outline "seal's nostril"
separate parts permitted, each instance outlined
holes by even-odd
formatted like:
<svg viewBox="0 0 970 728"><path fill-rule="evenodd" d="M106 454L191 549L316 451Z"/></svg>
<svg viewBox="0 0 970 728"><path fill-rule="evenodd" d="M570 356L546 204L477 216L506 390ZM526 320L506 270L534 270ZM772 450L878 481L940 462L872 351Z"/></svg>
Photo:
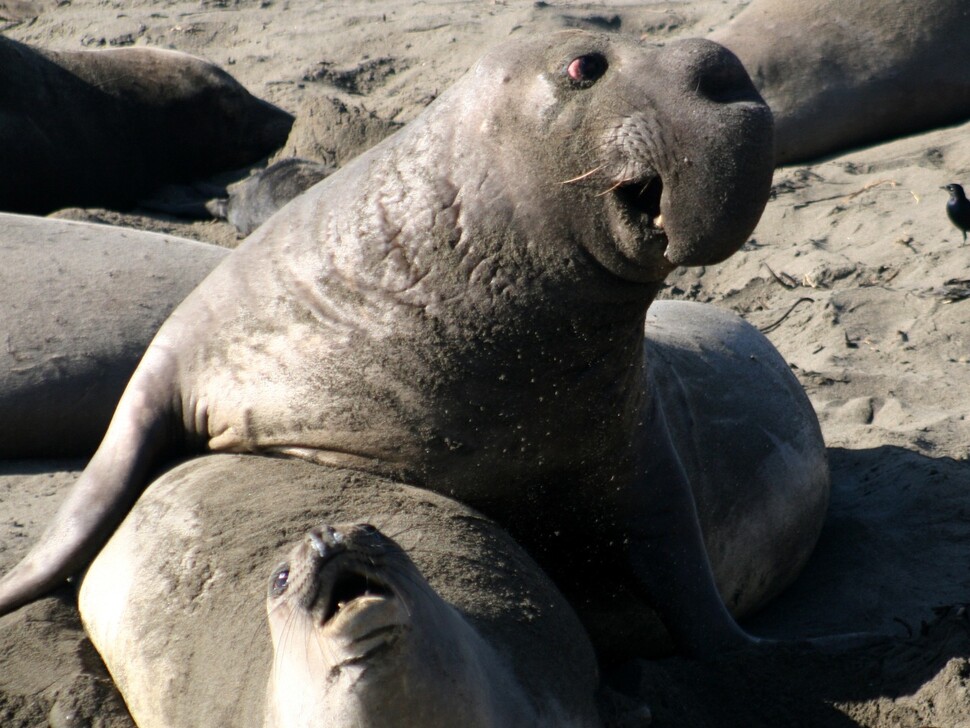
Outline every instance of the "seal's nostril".
<svg viewBox="0 0 970 728"><path fill-rule="evenodd" d="M344 537L341 532L328 525L310 529L307 535L307 539L313 549L318 553L320 557L327 558L337 552L344 548Z"/></svg>
<svg viewBox="0 0 970 728"><path fill-rule="evenodd" d="M737 56L725 47L709 41L692 40L683 42L679 49L679 59L684 79L690 92L705 99L719 103L728 103L744 101L761 102L761 99L747 71Z"/></svg>
<svg viewBox="0 0 970 728"><path fill-rule="evenodd" d="M326 557L327 553L327 546L321 534L318 530L314 529L309 532L308 537L312 547L317 552L320 557Z"/></svg>
<svg viewBox="0 0 970 728"><path fill-rule="evenodd" d="M697 93L704 98L720 103L729 103L738 101L755 100L758 96L748 75L741 63L732 56L726 56L722 62L700 70L697 77Z"/></svg>

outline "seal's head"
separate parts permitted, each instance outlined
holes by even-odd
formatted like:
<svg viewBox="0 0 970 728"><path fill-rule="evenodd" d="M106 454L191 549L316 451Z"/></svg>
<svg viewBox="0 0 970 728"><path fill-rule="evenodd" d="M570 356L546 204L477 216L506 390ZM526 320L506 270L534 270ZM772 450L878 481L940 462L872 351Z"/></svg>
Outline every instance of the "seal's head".
<svg viewBox="0 0 970 728"><path fill-rule="evenodd" d="M274 728L328 725L336 727L472 726L539 725L534 708L515 682L510 668L462 617L434 592L408 556L395 543L369 524L313 528L273 573L270 580L267 608L275 657L267 691L266 725Z"/></svg>
<svg viewBox="0 0 970 728"><path fill-rule="evenodd" d="M572 31L502 45L485 56L470 75L478 90L475 102L463 95L467 147L494 146L489 158L508 168L492 171L512 187L520 217L541 220L557 209L554 234L563 246L571 238L611 273L632 281L660 281L677 265L703 265L721 261L741 246L756 224L767 200L774 163L771 114L738 59L722 46L697 38L661 46L646 45L621 37Z"/></svg>

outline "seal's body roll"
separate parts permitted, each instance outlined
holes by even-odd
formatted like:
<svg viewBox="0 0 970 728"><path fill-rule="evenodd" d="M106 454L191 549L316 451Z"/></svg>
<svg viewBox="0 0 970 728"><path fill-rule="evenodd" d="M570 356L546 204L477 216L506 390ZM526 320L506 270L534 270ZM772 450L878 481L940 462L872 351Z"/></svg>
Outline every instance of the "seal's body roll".
<svg viewBox="0 0 970 728"><path fill-rule="evenodd" d="M552 570L587 550L591 529L615 545L609 559L625 564L643 597L656 607L679 643L694 654L747 643L714 588L687 478L654 394L642 344L646 309L674 266L717 263L739 247L754 227L767 199L773 167L771 117L737 59L719 45L696 39L654 48L616 37L573 31L499 45L412 123L286 206L219 265L162 326L125 392L104 441L38 546L0 585L0 612L27 601L87 563L122 517L161 458L201 449L286 455L401 479L457 498L495 518Z"/></svg>
<svg viewBox="0 0 970 728"><path fill-rule="evenodd" d="M184 463L152 484L89 569L79 591L83 621L140 728L206 726L263 726L268 728L461 727L475 728L556 727L592 728L599 724L593 699L598 677L592 648L574 612L534 561L492 521L448 498L372 476L293 460L218 454ZM347 521L377 525L382 531L338 524Z"/></svg>

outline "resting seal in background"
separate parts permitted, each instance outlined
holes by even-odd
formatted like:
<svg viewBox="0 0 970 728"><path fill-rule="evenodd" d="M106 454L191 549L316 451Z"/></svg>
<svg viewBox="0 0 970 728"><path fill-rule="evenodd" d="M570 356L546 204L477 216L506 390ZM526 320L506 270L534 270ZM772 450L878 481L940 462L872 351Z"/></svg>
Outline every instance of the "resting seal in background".
<svg viewBox="0 0 970 728"><path fill-rule="evenodd" d="M965 35L970 19L970 6L963 0L844 2L838 1L754 0L730 23L708 36L738 54L775 117L776 162L782 164L803 161L859 146L962 121L970 116L970 46Z"/></svg>
<svg viewBox="0 0 970 728"><path fill-rule="evenodd" d="M215 217L226 220L235 227L241 236L247 236L290 200L335 171L334 167L310 160L298 158L285 158L249 177L229 185L227 189L228 197L210 200L206 204L207 211Z"/></svg>
<svg viewBox="0 0 970 728"><path fill-rule="evenodd" d="M575 31L510 42L497 48L407 127L322 182L275 215L213 271L163 325L128 386L104 441L37 547L0 583L0 611L8 611L42 593L89 562L145 485L150 469L169 457L202 450L283 455L390 476L456 497L497 519L560 579L578 559L617 562L684 648L696 654L749 643L718 596L704 550L688 479L655 391L642 343L645 311L674 266L717 263L739 247L756 224L768 195L773 170L771 116L736 58L717 44L695 39L652 48L626 39ZM762 423L734 436L751 442L752 457L725 463L766 489L822 490L819 432L802 426L812 411L804 400L793 433L787 421ZM805 554L815 537L798 512L776 514L781 528L795 528ZM775 392L750 392L759 402Z"/></svg>
<svg viewBox="0 0 970 728"><path fill-rule="evenodd" d="M67 206L126 207L164 183L190 181L257 161L283 145L294 119L289 114L251 95L226 72L205 61L183 53L155 48L127 48L74 52L39 50L0 36L0 210L43 214Z"/></svg>
<svg viewBox="0 0 970 728"><path fill-rule="evenodd" d="M4 335L4 345L0 350L0 458L90 457L102 438L118 400L147 345L169 314L229 251L223 248L165 235L94 224L0 213L0 330Z"/></svg>
<svg viewBox="0 0 970 728"><path fill-rule="evenodd" d="M219 455L192 460L167 473L149 488L87 572L79 594L83 621L140 728L232 725L241 728L264 725L281 728L329 726L333 728L572 726L598 726L594 697L598 674L593 650L579 621L549 579L512 539L487 518L445 497L367 475L289 459ZM348 520L376 524L402 547L378 532L355 526L330 530L322 524Z"/></svg>

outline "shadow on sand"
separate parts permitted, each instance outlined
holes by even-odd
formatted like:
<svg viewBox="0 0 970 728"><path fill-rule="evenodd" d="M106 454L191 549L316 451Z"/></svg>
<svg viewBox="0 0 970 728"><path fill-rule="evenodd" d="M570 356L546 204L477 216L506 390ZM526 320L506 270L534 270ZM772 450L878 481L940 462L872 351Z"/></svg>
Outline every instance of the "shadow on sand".
<svg viewBox="0 0 970 728"><path fill-rule="evenodd" d="M821 649L782 643L762 651L728 656L706 663L677 658L630 664L613 676L614 684L645 699L654 713L654 726L679 725L695 728L742 726L810 726L817 728L852 726L956 726L970 718L970 613L961 605L970 603L970 463L922 455L903 448L884 446L867 450L829 449L834 483L830 512L816 551L802 575L779 599L743 623L754 634L786 640L853 632L871 632L889 635L883 643L844 649Z"/></svg>

